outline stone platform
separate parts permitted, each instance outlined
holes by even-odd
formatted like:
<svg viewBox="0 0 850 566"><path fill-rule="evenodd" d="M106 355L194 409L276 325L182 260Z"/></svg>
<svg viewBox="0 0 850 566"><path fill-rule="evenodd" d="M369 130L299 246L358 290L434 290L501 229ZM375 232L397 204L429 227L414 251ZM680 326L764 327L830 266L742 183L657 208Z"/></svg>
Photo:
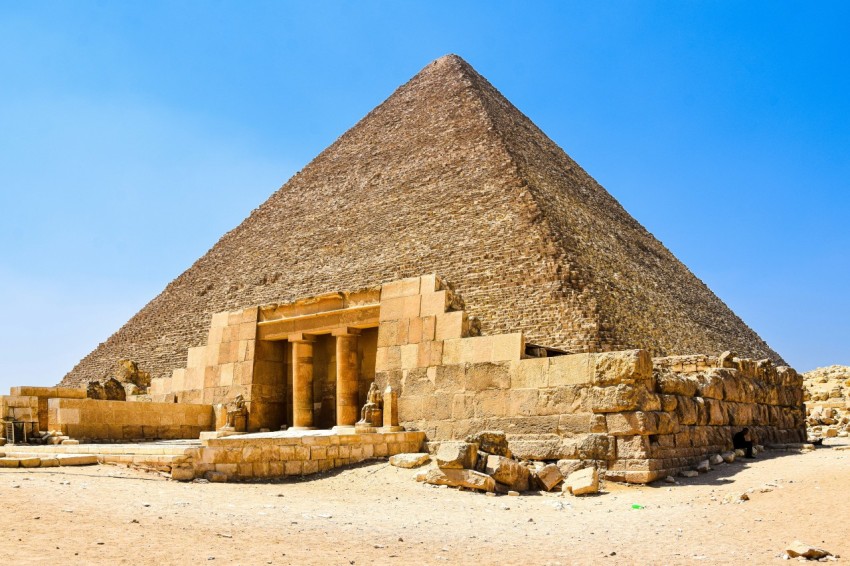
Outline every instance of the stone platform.
<svg viewBox="0 0 850 566"><path fill-rule="evenodd" d="M375 458L388 457L399 453L420 451L425 437L424 432L339 433L329 430L291 430L265 433L245 434L205 440L203 446L186 450L190 463L180 466L180 471L172 476L184 480L200 477L226 481L231 479L244 480L291 476L308 475Z"/></svg>

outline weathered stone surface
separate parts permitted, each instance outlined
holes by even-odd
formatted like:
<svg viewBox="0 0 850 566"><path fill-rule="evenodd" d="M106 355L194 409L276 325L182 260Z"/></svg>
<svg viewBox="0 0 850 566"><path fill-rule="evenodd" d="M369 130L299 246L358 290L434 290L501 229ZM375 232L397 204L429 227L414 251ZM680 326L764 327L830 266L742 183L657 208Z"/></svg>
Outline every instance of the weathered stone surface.
<svg viewBox="0 0 850 566"><path fill-rule="evenodd" d="M596 356L595 371L593 381L594 385L601 386L611 386L623 383L631 384L637 381L651 379L653 370L651 355L645 350L627 350L613 352L601 353Z"/></svg>
<svg viewBox="0 0 850 566"><path fill-rule="evenodd" d="M18 458L6 457L0 457L0 468L16 468L20 466L20 461Z"/></svg>
<svg viewBox="0 0 850 566"><path fill-rule="evenodd" d="M786 552L790 558L803 557L812 560L817 560L832 555L830 552L824 549L812 546L795 539L795 541L786 546Z"/></svg>
<svg viewBox="0 0 850 566"><path fill-rule="evenodd" d="M548 464L536 472L536 476L537 480L546 491L550 491L563 480L563 476L556 464Z"/></svg>
<svg viewBox="0 0 850 566"><path fill-rule="evenodd" d="M709 462L712 466L716 466L725 463L723 456L716 454L715 454L711 456L710 455Z"/></svg>
<svg viewBox="0 0 850 566"><path fill-rule="evenodd" d="M706 473L711 470L710 464L709 460L703 460L698 463L696 467L696 470L701 473Z"/></svg>
<svg viewBox="0 0 850 566"><path fill-rule="evenodd" d="M119 401L126 401L126 392L121 382L114 378L110 378L103 383L104 392L106 400Z"/></svg>
<svg viewBox="0 0 850 566"><path fill-rule="evenodd" d="M415 468L430 462L430 455L427 453L403 453L401 454L397 454L390 457L389 462L392 466L403 468Z"/></svg>
<svg viewBox="0 0 850 566"><path fill-rule="evenodd" d="M571 473L563 482L562 491L570 493L574 495L582 495L599 492L599 479L598 470L594 467L589 467Z"/></svg>
<svg viewBox="0 0 850 566"><path fill-rule="evenodd" d="M686 478L690 478L697 477L700 473L695 470L682 470L679 475Z"/></svg>
<svg viewBox="0 0 850 566"><path fill-rule="evenodd" d="M512 459L497 455L488 455L486 462L486 466L484 472L494 478L497 482L506 486L511 490L523 492L529 489L529 469Z"/></svg>
<svg viewBox="0 0 850 566"><path fill-rule="evenodd" d="M473 443L478 445L478 449L486 453L496 455L503 456L509 458L512 456L505 433L501 431L483 431L471 434L466 437L466 442Z"/></svg>
<svg viewBox="0 0 850 566"><path fill-rule="evenodd" d="M456 487L463 487L482 491L493 492L496 488L496 481L491 477L487 475L473 470L463 469L433 469L428 472L425 477L425 482L434 485L446 485Z"/></svg>
<svg viewBox="0 0 850 566"><path fill-rule="evenodd" d="M172 467L171 474L171 478L176 481L190 481L194 480L195 476L194 468L191 466L178 466Z"/></svg>
<svg viewBox="0 0 850 566"><path fill-rule="evenodd" d="M93 465L98 463L97 455L85 454L61 454L56 456L58 457L60 466L70 466Z"/></svg>
<svg viewBox="0 0 850 566"><path fill-rule="evenodd" d="M442 469L474 469L477 462L477 457L478 445L470 442L450 441L442 443L437 451L436 456L437 465Z"/></svg>
<svg viewBox="0 0 850 566"><path fill-rule="evenodd" d="M100 400L105 400L106 396L103 385L97 381L89 381L86 386L87 393L87 397L91 399Z"/></svg>
<svg viewBox="0 0 850 566"><path fill-rule="evenodd" d="M228 481L228 477L226 473L217 471L207 471L204 475L206 479L210 482L215 483L225 483Z"/></svg>

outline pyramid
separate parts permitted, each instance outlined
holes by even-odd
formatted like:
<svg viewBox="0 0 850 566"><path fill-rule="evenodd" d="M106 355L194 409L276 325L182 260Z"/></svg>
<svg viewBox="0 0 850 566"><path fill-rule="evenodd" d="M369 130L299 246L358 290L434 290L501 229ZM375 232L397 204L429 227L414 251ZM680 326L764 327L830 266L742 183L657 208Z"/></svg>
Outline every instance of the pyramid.
<svg viewBox="0 0 850 566"><path fill-rule="evenodd" d="M561 149L459 56L449 55L432 62L319 155L242 222L64 377L62 385L75 385L110 374L118 359L132 359L155 377L164 377L185 364L187 348L203 344L213 313L343 290L355 290L426 273L439 273L464 295L467 313L480 318L482 334L523 331L529 342L574 352L643 348L657 355L733 352L750 357L783 361L771 348Z"/></svg>

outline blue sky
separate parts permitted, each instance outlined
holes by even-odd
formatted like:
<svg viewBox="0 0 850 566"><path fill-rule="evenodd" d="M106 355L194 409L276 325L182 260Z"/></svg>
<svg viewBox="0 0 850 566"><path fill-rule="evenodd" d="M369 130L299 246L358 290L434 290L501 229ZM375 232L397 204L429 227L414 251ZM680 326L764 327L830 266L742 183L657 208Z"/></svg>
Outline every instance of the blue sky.
<svg viewBox="0 0 850 566"><path fill-rule="evenodd" d="M850 364L850 195L850 2L302 2L0 2L0 310L0 391L19 384L55 384L82 357L113 332L300 168L431 60L450 52L460 54L558 143L792 365L802 371L834 363Z"/></svg>

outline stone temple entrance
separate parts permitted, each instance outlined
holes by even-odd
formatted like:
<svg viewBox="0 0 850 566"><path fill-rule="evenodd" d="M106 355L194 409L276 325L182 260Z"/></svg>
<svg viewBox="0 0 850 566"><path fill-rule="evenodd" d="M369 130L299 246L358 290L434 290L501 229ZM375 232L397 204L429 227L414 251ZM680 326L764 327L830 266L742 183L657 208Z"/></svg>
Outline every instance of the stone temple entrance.
<svg viewBox="0 0 850 566"><path fill-rule="evenodd" d="M271 305L260 309L257 325L257 344L253 382L267 383L266 387L254 391L254 399L276 405L278 414L268 414L270 428L278 428L282 425L298 429L353 427L359 416L359 409L364 403L369 386L375 377L380 294L374 291L347 294L335 293L285 305Z"/></svg>

